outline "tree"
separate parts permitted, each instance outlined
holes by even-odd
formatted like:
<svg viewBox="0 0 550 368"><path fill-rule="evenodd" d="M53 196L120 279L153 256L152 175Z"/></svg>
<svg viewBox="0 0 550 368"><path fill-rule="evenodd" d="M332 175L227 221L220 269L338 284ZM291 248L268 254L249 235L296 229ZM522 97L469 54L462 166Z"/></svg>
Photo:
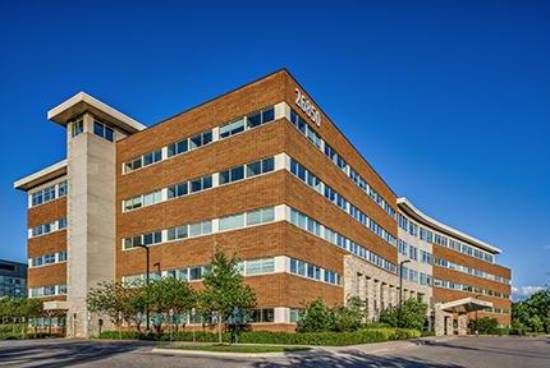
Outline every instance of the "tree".
<svg viewBox="0 0 550 368"><path fill-rule="evenodd" d="M131 288L127 288L120 282L107 281L105 282L100 282L96 288L92 288L88 293L87 298L87 303L89 311L93 313L99 313L106 314L110 319L113 324L119 328L124 320L128 321L130 316L135 312L130 302L132 294Z"/></svg>
<svg viewBox="0 0 550 368"><path fill-rule="evenodd" d="M196 299L195 294L186 281L178 280L172 277L168 277L151 283L146 288L146 296L147 302L151 311L161 316L160 321L169 321L171 325L173 315L180 315L190 310L194 307ZM161 332L161 324L157 326L157 332Z"/></svg>
<svg viewBox="0 0 550 368"><path fill-rule="evenodd" d="M334 316L332 311L327 307L322 299L319 298L307 304L306 305L300 319L297 324L297 330L300 332L317 332L334 331Z"/></svg>
<svg viewBox="0 0 550 368"><path fill-rule="evenodd" d="M401 307L398 306L386 308L380 315L380 322L389 324L394 327L416 329L420 331L424 329L427 319L426 315L428 306L424 303L413 298L410 298L403 302Z"/></svg>
<svg viewBox="0 0 550 368"><path fill-rule="evenodd" d="M256 298L254 293L250 287L244 283L238 268L239 259L234 256L229 259L221 250L216 249L208 270L203 277L204 290L200 293L199 300L199 307L203 312L207 312L216 318L218 330L218 339L220 344L223 342L222 337L222 327L235 308L237 308L242 311L252 308L256 305Z"/></svg>
<svg viewBox="0 0 550 368"><path fill-rule="evenodd" d="M539 291L530 296L529 298L523 301L512 303L512 323L515 332L521 334L525 332L533 332L535 333L545 331L550 333L550 289L547 288Z"/></svg>

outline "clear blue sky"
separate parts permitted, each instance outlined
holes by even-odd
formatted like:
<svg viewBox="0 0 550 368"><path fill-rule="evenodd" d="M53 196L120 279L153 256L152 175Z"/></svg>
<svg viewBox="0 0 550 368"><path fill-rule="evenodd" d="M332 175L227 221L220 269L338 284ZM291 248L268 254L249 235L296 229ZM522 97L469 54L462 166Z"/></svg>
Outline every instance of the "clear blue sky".
<svg viewBox="0 0 550 368"><path fill-rule="evenodd" d="M274 1L271 6L201 2L201 6L182 6L179 2L149 1L108 2L16 1L0 0L0 155L3 169L0 178L0 258L26 260L26 195L12 189L12 181L65 157L64 129L46 120L47 110L78 91L84 90L148 125L286 65L399 195L407 196L426 213L504 249L498 261L513 268L515 287L540 286L549 282L550 257L550 1L340 1L330 8L311 1Z"/></svg>

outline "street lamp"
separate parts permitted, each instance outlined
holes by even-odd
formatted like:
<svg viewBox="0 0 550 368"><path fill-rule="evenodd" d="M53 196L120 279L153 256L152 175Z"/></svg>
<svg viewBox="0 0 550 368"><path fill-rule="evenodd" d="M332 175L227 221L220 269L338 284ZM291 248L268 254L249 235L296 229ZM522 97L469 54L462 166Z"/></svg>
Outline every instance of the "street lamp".
<svg viewBox="0 0 550 368"><path fill-rule="evenodd" d="M403 265L412 262L408 259L404 260L399 263L399 303L398 316L397 327L400 327L401 321L401 312L402 304L403 284Z"/></svg>
<svg viewBox="0 0 550 368"><path fill-rule="evenodd" d="M475 331L476 337L478 334L478 310L476 307L475 314ZM480 294L478 294L473 297L476 299L483 295Z"/></svg>
<svg viewBox="0 0 550 368"><path fill-rule="evenodd" d="M146 250L146 285L149 285L150 277L150 270L149 272L150 266L150 250L148 246L141 244L137 245L137 246ZM150 330L150 324L149 311L148 302L147 300L146 307L146 331L149 332Z"/></svg>

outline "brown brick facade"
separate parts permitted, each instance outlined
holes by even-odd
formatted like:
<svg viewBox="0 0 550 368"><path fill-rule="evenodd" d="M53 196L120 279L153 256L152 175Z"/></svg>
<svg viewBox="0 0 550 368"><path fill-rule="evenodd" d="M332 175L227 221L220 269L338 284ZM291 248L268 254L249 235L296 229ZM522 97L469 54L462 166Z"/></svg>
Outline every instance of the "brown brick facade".
<svg viewBox="0 0 550 368"><path fill-rule="evenodd" d="M311 100L304 90L287 72L283 70L221 96L116 142L116 197L115 279L120 280L123 276L144 273L146 252L142 249L122 250L122 243L124 238L149 232L221 217L265 207L284 205L294 208L394 264L398 263L398 250L286 170L278 170L250 179L217 187L128 212L122 210L124 200L176 184L268 157L285 154L296 160L318 178L344 197L394 237L398 237L397 222L365 193L284 117L264 125L167 159L127 174L122 169L125 162L162 147L240 118L258 110L284 102L297 113L397 212L397 196L325 114L321 110L322 124L318 126L295 104L296 88ZM258 226L151 246L151 272L162 271L208 264L216 246L245 260L282 256L295 258L344 275L344 257L348 252L285 221L280 221ZM331 305L344 303L344 287L311 280L283 272L247 277L246 282L256 291L259 307L277 307L300 308L313 299L321 297ZM471 267L510 279L510 269L485 262L437 245L433 245L433 256ZM510 294L509 285L434 266L433 278L453 281ZM29 258L67 249L67 231L60 231L28 240ZM28 210L28 228L65 217L67 213L67 200L63 198ZM67 266L63 263L29 270L29 287L66 283ZM448 301L473 295L460 291L433 288L433 301ZM254 328L281 330L292 330L294 326L286 324L257 324ZM494 303L495 307L510 310L510 300L491 297L480 297ZM499 321L509 321L509 315L500 315ZM192 282L193 287L200 288L201 282Z"/></svg>

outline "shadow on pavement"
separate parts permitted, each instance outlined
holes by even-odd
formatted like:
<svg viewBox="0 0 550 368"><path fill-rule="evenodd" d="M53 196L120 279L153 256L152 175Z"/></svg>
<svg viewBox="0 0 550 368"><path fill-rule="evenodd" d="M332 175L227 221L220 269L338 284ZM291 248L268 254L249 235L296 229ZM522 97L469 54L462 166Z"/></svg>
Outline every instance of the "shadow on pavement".
<svg viewBox="0 0 550 368"><path fill-rule="evenodd" d="M442 347L452 349L456 349L469 351L484 352L502 355L508 355L516 357L532 358L539 359L550 359L550 353L543 353L534 351L530 351L524 348L520 348L514 349L509 347L503 348L498 348L498 345L484 346L481 344L477 346L469 346L461 344L455 341L453 343L430 341L425 343L427 346ZM533 339L532 342L537 342L535 341L544 342L540 339ZM516 337L519 339L525 339L525 337ZM546 342L550 344L550 340ZM484 341L480 341L481 343Z"/></svg>
<svg viewBox="0 0 550 368"><path fill-rule="evenodd" d="M66 366L105 359L115 355L128 352L139 349L150 344L139 342L120 342L112 343L89 341L65 341L57 342L53 341L19 345L7 347L0 347L0 366L20 365L24 365L28 367L39 367L44 368Z"/></svg>
<svg viewBox="0 0 550 368"><path fill-rule="evenodd" d="M374 367L395 368L422 368L426 367L441 368L460 368L463 366L452 364L440 364L417 359L399 357L370 355L356 350L343 351L339 354L335 354L328 352L321 352L317 355L302 355L289 353L286 358L289 362L281 363L277 363L265 361L261 362L255 362L252 366L256 368L281 368L294 367L317 368L325 367L338 368Z"/></svg>

